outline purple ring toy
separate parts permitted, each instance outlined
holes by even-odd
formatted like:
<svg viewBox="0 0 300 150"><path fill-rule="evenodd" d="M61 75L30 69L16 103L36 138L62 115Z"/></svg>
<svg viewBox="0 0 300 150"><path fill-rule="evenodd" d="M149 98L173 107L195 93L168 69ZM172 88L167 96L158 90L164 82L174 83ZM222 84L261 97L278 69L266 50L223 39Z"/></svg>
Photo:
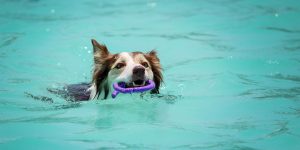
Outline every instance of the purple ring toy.
<svg viewBox="0 0 300 150"><path fill-rule="evenodd" d="M135 93L142 92L154 89L155 88L155 84L152 80L148 80L147 82L146 80L146 85L141 87L134 87L126 88L125 86L125 82L114 83L113 85L114 91L112 93L112 98L114 98L120 93Z"/></svg>

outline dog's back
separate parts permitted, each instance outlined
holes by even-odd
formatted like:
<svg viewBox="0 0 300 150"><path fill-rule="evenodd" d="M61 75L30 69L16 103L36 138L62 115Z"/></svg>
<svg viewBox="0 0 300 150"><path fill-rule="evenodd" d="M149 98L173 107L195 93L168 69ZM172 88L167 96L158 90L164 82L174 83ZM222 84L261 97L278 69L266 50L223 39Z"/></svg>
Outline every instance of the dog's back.
<svg viewBox="0 0 300 150"><path fill-rule="evenodd" d="M86 83L81 83L77 84L72 84L64 86L62 89L54 88L48 88L48 91L52 93L56 94L62 97L63 98L73 101L85 101L89 100L90 96L90 91L88 90L91 85L92 84Z"/></svg>

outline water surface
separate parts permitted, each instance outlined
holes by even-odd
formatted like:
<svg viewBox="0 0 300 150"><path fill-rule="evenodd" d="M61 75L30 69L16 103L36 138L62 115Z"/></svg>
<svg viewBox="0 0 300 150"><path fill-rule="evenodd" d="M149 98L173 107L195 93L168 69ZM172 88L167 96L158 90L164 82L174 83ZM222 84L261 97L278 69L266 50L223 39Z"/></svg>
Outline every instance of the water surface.
<svg viewBox="0 0 300 150"><path fill-rule="evenodd" d="M277 1L239 0L182 1L152 0L113 1L105 0L62 1L18 0L0 0L0 149L148 149L241 149L296 150L300 149L300 101L300 2L296 0ZM103 43L114 53L125 51L149 51L156 48L164 70L164 83L159 97L124 95L115 100L79 102L71 102L50 93L46 89L72 83L87 82L91 81L92 57L91 37Z"/></svg>

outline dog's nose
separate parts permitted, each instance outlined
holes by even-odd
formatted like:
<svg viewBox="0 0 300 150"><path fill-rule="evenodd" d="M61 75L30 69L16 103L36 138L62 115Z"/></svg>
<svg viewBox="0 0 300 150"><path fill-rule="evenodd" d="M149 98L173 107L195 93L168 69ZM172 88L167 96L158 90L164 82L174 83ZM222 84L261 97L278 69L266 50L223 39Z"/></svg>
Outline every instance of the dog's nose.
<svg viewBox="0 0 300 150"><path fill-rule="evenodd" d="M135 67L134 67L133 71L133 75L135 75L139 77L140 77L144 76L145 72L145 68L141 66L137 66Z"/></svg>

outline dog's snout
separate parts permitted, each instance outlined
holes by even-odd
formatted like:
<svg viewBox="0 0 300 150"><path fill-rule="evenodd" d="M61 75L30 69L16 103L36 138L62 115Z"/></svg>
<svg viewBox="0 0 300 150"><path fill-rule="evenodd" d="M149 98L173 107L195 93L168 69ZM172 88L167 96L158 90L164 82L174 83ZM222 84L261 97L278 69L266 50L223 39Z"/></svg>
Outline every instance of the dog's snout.
<svg viewBox="0 0 300 150"><path fill-rule="evenodd" d="M134 66L133 73L134 75L139 76L144 76L145 72L145 68L141 66L136 66L135 68Z"/></svg>

